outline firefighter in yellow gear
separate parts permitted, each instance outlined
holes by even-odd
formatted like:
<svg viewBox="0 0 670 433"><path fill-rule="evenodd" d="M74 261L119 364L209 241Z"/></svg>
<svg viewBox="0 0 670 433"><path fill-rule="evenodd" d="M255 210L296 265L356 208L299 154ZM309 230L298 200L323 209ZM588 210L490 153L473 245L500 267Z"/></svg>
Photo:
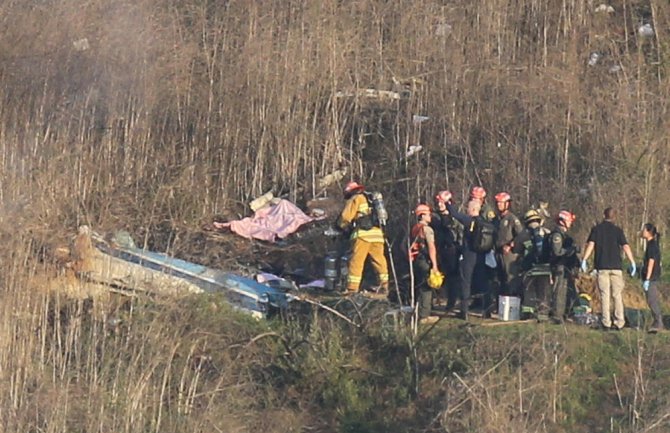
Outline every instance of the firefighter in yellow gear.
<svg viewBox="0 0 670 433"><path fill-rule="evenodd" d="M351 229L352 253L349 263L347 286L347 293L359 292L365 263L368 255L379 280L379 292L388 292L389 278L387 262L385 255L385 243L383 231L373 219L373 210L370 202L364 193L365 189L363 185L353 181L348 183L344 189L344 196L347 201L339 218L340 229L347 230Z"/></svg>

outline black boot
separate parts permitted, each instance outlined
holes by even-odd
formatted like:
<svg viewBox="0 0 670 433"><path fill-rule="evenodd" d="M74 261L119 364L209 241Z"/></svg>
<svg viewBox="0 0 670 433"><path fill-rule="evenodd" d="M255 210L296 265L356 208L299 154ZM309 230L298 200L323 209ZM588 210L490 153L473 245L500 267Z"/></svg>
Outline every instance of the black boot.
<svg viewBox="0 0 670 433"><path fill-rule="evenodd" d="M469 321L468 320L469 300L463 300L461 301L460 312L457 318L459 318L465 321Z"/></svg>

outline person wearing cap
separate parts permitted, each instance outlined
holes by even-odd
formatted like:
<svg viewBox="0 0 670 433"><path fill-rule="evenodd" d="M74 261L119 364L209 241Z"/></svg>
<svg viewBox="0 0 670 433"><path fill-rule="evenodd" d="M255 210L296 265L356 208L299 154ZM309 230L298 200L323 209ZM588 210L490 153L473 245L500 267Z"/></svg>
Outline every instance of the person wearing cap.
<svg viewBox="0 0 670 433"><path fill-rule="evenodd" d="M581 266L583 272L587 272L588 266L587 261L594 252L594 267L597 273L597 283L601 299L602 311L602 325L604 330L621 330L625 324L623 297L624 281L623 276L621 251L623 250L631 264L630 273L633 277L636 272L635 260L622 228L614 224L616 213L614 208L609 207L604 210L604 220L592 228L588 238ZM614 321L611 317L610 300L614 301Z"/></svg>
<svg viewBox="0 0 670 433"><path fill-rule="evenodd" d="M446 207L446 203L451 200L452 194L448 191L444 190L439 192L435 197L435 209L430 224L435 233L438 260L440 269L444 272L446 278L443 287L447 301L446 310L450 310L454 308L458 297L460 282L459 268L460 248L459 242L462 235L462 228L458 222L453 218Z"/></svg>
<svg viewBox="0 0 670 433"><path fill-rule="evenodd" d="M485 259L485 254L476 251L473 245L474 240L473 238L476 219L480 218L481 205L481 201L475 199L468 202L466 214L459 212L457 208L453 205L452 200L446 201L446 207L449 212L464 228L462 250L462 259L459 266L460 278L460 295L461 301L460 310L460 319L468 320L469 307L473 277L476 265L483 266Z"/></svg>
<svg viewBox="0 0 670 433"><path fill-rule="evenodd" d="M438 320L438 316L432 316L432 299L433 291L427 282L430 271L439 272L436 246L435 233L430 225L432 217L432 212L429 206L425 204L419 204L415 209L415 214L417 218L417 223L412 227L410 235L410 246L409 251L414 277L414 289L418 296L418 311L421 324L429 324L434 323Z"/></svg>
<svg viewBox="0 0 670 433"><path fill-rule="evenodd" d="M549 260L553 282L552 305L550 316L555 323L563 323L565 317L568 292L568 284L569 274L573 267L578 267L577 249L574 240L568 233L576 218L574 214L566 210L561 210L556 217L556 228L550 233L548 238Z"/></svg>
<svg viewBox="0 0 670 433"><path fill-rule="evenodd" d="M518 295L521 287L520 276L519 255L513 251L514 241L516 237L524 231L523 225L519 219L511 210L511 203L512 199L509 193L505 192L499 192L495 197L498 214L496 221L497 230L496 243L496 256L498 267L498 276L500 283L500 290L502 294L511 295Z"/></svg>
<svg viewBox="0 0 670 433"><path fill-rule="evenodd" d="M351 232L350 238L352 242L352 253L349 263L347 286L347 294L357 293L360 289L365 261L369 257L372 265L378 277L379 283L379 294L388 292L389 278L385 249L385 239L381 227L375 226L372 216L372 210L369 200L364 194L364 186L351 180L345 187L343 192L346 203L338 221L339 229Z"/></svg>

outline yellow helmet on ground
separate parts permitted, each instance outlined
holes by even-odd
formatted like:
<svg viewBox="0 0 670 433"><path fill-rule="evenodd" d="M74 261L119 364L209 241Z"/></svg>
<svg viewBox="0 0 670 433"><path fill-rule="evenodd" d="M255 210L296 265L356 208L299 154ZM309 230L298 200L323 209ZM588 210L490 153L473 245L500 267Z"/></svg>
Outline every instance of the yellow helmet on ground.
<svg viewBox="0 0 670 433"><path fill-rule="evenodd" d="M444 274L438 271L436 273L435 271L431 269L427 282L429 286L430 287L434 289L439 289L442 285L444 281Z"/></svg>
<svg viewBox="0 0 670 433"><path fill-rule="evenodd" d="M590 302L592 299L590 295L586 293L581 293L580 292L579 297L584 299Z"/></svg>

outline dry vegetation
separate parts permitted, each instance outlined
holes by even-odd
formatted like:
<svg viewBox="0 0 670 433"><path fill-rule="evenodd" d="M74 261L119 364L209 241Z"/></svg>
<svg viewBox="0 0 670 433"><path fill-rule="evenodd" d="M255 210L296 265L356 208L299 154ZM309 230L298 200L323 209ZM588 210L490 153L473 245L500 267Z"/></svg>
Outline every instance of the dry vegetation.
<svg viewBox="0 0 670 433"><path fill-rule="evenodd" d="M388 193L392 207L404 217L406 207L445 185L457 191L476 182L495 190L506 188L524 204L542 197L577 210L580 220L596 220L604 203L619 203L630 228L649 218L663 226L669 199L668 128L670 83L667 72L669 5L661 0L612 0L615 13L595 12L597 1L427 1L275 2L123 0L119 1L6 1L0 6L1 148L3 202L30 206L32 220L52 229L85 221L100 226L126 226L134 230L196 224L270 189L299 200L318 194L315 180L339 167ZM363 88L406 91L407 99L387 101L335 96ZM407 146L419 143L426 148L416 156L404 161ZM643 38L637 30L642 23L652 24L656 36ZM412 124L412 114L431 116L421 127ZM595 66L587 65L592 52L601 54ZM74 43L86 39L85 50Z"/></svg>
<svg viewBox="0 0 670 433"><path fill-rule="evenodd" d="M178 232L194 231L217 214L244 212L247 200L270 189L301 203L320 193L318 179L338 168L386 193L395 226L404 224L408 207L444 186L458 192L475 183L510 191L524 205L543 197L577 212L582 235L609 202L622 207L622 221L630 235L646 219L667 228L670 208L670 81L667 76L670 51L670 4L665 0L611 0L615 13L595 12L600 2L581 0L340 1L6 0L0 3L0 233L1 244L0 419L6 432L388 431L399 426L408 431L499 432L605 431L660 432L667 428L668 400L660 390L670 357L664 347L633 334L601 340L584 333L585 344L570 346L572 338L559 332L510 333L510 347L487 347L501 338L457 331L453 340L412 353L406 341L380 342L375 335L344 336L344 330L327 321L264 325L209 310L222 307L214 299L178 307L134 302L118 306L70 300L46 293L34 277L46 271L35 255L83 222L102 229L126 228L159 250L173 247L197 256ZM368 88L401 92L401 100L338 96ZM585 416L604 397L608 416ZM650 23L656 34L644 38L637 30ZM403 158L413 144L425 146L416 156ZM419 126L411 122L414 114L431 117ZM590 344L601 352L583 357ZM254 335L276 332L252 343ZM596 384L583 391L581 379ZM623 367L602 356L624 360ZM536 375L537 386L526 383Z"/></svg>

